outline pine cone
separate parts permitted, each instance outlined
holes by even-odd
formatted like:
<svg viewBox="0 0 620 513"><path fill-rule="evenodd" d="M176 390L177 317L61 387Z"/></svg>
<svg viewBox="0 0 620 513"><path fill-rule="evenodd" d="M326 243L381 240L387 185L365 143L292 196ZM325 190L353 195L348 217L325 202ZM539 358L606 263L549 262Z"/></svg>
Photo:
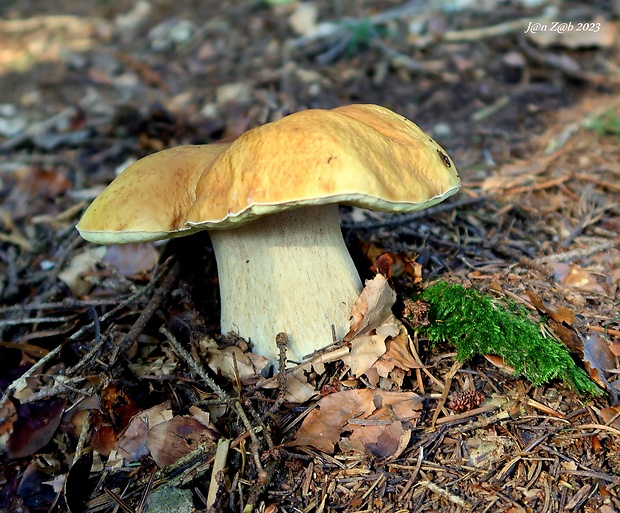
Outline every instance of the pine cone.
<svg viewBox="0 0 620 513"><path fill-rule="evenodd" d="M485 397L481 392L470 390L468 391L463 391L455 392L450 395L450 399L448 403L448 407L455 412L458 413L469 411L480 406Z"/></svg>

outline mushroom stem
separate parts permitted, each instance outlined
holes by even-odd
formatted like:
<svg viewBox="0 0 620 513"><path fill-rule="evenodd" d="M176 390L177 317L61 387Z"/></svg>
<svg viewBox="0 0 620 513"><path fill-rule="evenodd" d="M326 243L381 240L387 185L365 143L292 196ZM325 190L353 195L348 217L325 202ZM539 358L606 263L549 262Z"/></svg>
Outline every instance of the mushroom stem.
<svg viewBox="0 0 620 513"><path fill-rule="evenodd" d="M342 237L337 204L299 208L267 216L239 228L210 232L217 262L221 297L221 328L223 333L233 332L253 343L255 353L265 356L275 365L279 359L275 336L281 332L287 333L290 343L287 353L287 360L298 362L305 356L332 343L346 334L350 325L350 312L362 288L361 281Z"/></svg>

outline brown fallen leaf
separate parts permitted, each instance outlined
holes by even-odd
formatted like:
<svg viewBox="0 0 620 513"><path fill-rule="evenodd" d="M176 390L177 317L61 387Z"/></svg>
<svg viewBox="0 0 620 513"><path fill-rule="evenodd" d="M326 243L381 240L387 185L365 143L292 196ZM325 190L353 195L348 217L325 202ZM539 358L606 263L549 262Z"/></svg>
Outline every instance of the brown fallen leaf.
<svg viewBox="0 0 620 513"><path fill-rule="evenodd" d="M553 264L553 275L555 280L569 287L571 287L588 292L606 293L605 288L597 282L596 278L592 274L575 264L569 264L558 262Z"/></svg>
<svg viewBox="0 0 620 513"><path fill-rule="evenodd" d="M350 367L353 374L357 377L366 372L386 351L385 339L396 336L400 331L401 323L392 313L391 309L396 300L396 295L384 275L378 274L371 280L367 280L366 285L354 305L351 316L353 321L350 331L343 339L350 344L350 353L342 358L343 362Z"/></svg>
<svg viewBox="0 0 620 513"><path fill-rule="evenodd" d="M613 392L618 393L607 379L610 371L616 369L616 359L607 342L596 333L586 337L580 337L583 342L583 360L590 377L602 387L607 389Z"/></svg>
<svg viewBox="0 0 620 513"><path fill-rule="evenodd" d="M409 348L409 336L405 328L401 325L400 330L397 336L393 336L385 342L386 352L371 366L376 370L378 375L382 378L388 378L393 373L395 369L400 369L404 371L409 371L410 369L421 368L421 366L414 358Z"/></svg>
<svg viewBox="0 0 620 513"><path fill-rule="evenodd" d="M389 318L392 313L391 309L396 300L396 294L390 286L386 278L378 273L372 280L367 280L363 290L353 307L351 315L352 321L352 325L344 340L349 341L357 336L368 332L383 324L385 320Z"/></svg>
<svg viewBox="0 0 620 513"><path fill-rule="evenodd" d="M545 303L540 295L526 289L526 293L530 301L540 312L550 316L554 320L559 323L565 323L571 327L577 320L573 311L563 306L552 306Z"/></svg>
<svg viewBox="0 0 620 513"><path fill-rule="evenodd" d="M377 360L385 354L386 350L386 339L396 336L400 331L400 321L392 314L386 319L382 320L382 324L368 331L364 334L356 336L350 341L351 352L342 358L343 362L350 367L354 376L358 377L363 374L377 362Z"/></svg>
<svg viewBox="0 0 620 513"><path fill-rule="evenodd" d="M152 270L156 264L159 258L159 254L152 243L141 243L137 244L113 245L107 247L103 259L104 262L113 267L123 276L148 275Z"/></svg>
<svg viewBox="0 0 620 513"><path fill-rule="evenodd" d="M170 465L197 448L201 444L215 445L217 438L217 434L194 418L183 416L176 416L168 421L158 424L149 430L148 435L147 447L154 460L160 468Z"/></svg>
<svg viewBox="0 0 620 513"><path fill-rule="evenodd" d="M22 458L34 454L50 442L60 424L66 403L66 398L52 398L24 404L20 404L15 407L17 416L12 425L12 429L6 443L4 450L10 459Z"/></svg>
<svg viewBox="0 0 620 513"><path fill-rule="evenodd" d="M616 429L620 429L620 406L610 406L612 407L607 407L600 410L601 417L605 423Z"/></svg>
<svg viewBox="0 0 620 513"><path fill-rule="evenodd" d="M294 439L289 445L308 445L330 454L334 452L336 443L344 450L353 450L370 454L380 459L395 458L400 454L406 445L411 434L411 423L419 417L423 398L411 392L389 392L381 390L356 389L333 393L324 397L317 403L317 407L305 418ZM351 433L347 436L341 437L345 432Z"/></svg>
<svg viewBox="0 0 620 513"><path fill-rule="evenodd" d="M173 413L169 408L169 403L162 403L137 414L132 418L126 429L118 440L116 446L116 450L123 459L125 463L130 463L138 460L149 453L147 446L147 441L149 432L154 426L172 419Z"/></svg>
<svg viewBox="0 0 620 513"><path fill-rule="evenodd" d="M229 346L223 349L219 349L215 340L211 338L206 338L201 341L200 346L209 367L215 372L222 375L230 380L243 379L259 375L268 363L268 359L253 353L244 353L238 346Z"/></svg>

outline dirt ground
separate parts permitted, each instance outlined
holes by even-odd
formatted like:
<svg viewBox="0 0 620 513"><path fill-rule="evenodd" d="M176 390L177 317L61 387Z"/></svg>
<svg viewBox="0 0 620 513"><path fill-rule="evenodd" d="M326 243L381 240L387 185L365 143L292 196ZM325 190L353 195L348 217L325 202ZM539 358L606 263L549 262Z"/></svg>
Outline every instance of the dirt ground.
<svg viewBox="0 0 620 513"><path fill-rule="evenodd" d="M94 2L22 0L0 3L0 390L0 511L40 512L187 511L341 512L466 511L487 512L620 511L619 300L620 264L620 8L619 2L421 0L414 2L353 0L277 1L101 0ZM376 103L410 118L442 145L457 165L462 181L461 193L423 214L406 218L342 208L343 233L363 279L371 278L381 266L375 259L384 252L406 269L391 268L398 317L411 291L440 279L521 304L547 335L568 345L575 360L602 388L597 398L577 393L559 379L536 387L489 356L455 363L454 346L414 336L410 350L421 365L405 371L390 389L419 397L415 418L398 424L397 448L384 454L350 449L342 438L332 452L290 442L317 402L344 391L364 394L376 387L337 360L304 376L320 394L300 404L285 399L281 390L260 388L258 375L230 380L206 357L232 347L245 359L246 343L220 336L217 271L207 234L162 243L102 248L82 241L74 227L86 207L121 170L138 158L172 146L211 142L309 108L328 109L352 103ZM481 400L458 409L455 394L477 391ZM173 436L156 425L176 425Z"/></svg>

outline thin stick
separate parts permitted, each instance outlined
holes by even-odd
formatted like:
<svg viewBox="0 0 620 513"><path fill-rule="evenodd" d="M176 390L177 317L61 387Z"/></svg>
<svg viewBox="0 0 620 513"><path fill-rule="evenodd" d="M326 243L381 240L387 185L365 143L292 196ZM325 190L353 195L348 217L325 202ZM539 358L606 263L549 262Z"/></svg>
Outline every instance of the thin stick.
<svg viewBox="0 0 620 513"><path fill-rule="evenodd" d="M220 486L223 481L223 474L226 464L228 452L230 445L230 439L220 439L218 443L209 486L207 498L206 509L209 510L215 506L218 496Z"/></svg>
<svg viewBox="0 0 620 513"><path fill-rule="evenodd" d="M264 479L265 473L258 452L260 443L256 434L256 429L252 426L239 401L238 398L232 398L210 377L206 371L176 339L168 329L163 326L159 330L167 339L179 356L183 358L190 367L207 385L215 393L222 403L229 403L232 401L234 409L248 432L252 440L252 453L259 475L259 480Z"/></svg>
<svg viewBox="0 0 620 513"><path fill-rule="evenodd" d="M604 252L614 247L617 244L613 241L606 241L594 246L587 247L565 252L538 258L533 262L537 263L560 262L570 261Z"/></svg>
<svg viewBox="0 0 620 513"><path fill-rule="evenodd" d="M165 280L153 295L149 302L129 332L117 347L110 359L110 364L113 365L119 355L129 349L143 331L146 325L157 310L178 278L180 271L180 265L177 260L171 268Z"/></svg>

